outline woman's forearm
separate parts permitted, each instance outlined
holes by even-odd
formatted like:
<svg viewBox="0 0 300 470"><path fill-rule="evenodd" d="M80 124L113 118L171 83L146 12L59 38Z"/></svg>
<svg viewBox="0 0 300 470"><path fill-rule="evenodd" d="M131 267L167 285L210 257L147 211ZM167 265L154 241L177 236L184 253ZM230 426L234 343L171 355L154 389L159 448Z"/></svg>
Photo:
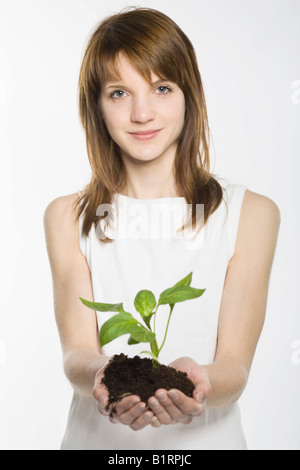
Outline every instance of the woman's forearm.
<svg viewBox="0 0 300 470"><path fill-rule="evenodd" d="M64 354L64 370L65 374L75 391L81 395L92 397L92 394L95 382L96 373L105 365L109 358L96 352L76 349L77 350L70 350Z"/></svg>
<svg viewBox="0 0 300 470"><path fill-rule="evenodd" d="M204 366L208 373L210 382L212 387L212 391L207 400L208 407L215 408L229 406L238 400L246 386L249 372L247 369L237 357L231 356L217 360L214 364Z"/></svg>

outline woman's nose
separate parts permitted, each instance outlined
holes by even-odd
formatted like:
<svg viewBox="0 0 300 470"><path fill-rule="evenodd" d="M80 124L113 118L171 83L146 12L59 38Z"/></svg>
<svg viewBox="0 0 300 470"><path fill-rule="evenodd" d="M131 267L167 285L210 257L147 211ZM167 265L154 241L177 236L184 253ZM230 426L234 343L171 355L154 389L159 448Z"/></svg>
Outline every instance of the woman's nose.
<svg viewBox="0 0 300 470"><path fill-rule="evenodd" d="M131 115L131 119L133 122L137 122L144 123L154 119L155 117L155 111L153 105L150 98L143 96L139 97L137 97L133 100L132 104Z"/></svg>

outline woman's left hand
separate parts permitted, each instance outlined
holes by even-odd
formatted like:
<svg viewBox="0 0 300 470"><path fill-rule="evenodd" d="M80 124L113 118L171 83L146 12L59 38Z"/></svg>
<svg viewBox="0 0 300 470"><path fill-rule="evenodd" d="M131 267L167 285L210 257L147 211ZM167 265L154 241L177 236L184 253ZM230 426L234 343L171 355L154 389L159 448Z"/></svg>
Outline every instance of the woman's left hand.
<svg viewBox="0 0 300 470"><path fill-rule="evenodd" d="M177 389L172 389L168 391L164 389L157 390L154 397L152 397L148 400L148 404L156 419L153 419L152 424L153 427L158 427L162 424L166 425L180 423L189 424L194 417L202 415L206 407L206 398L211 394L211 386L207 371L204 367L199 365L192 359L188 357L183 357L172 362L169 366L187 373L189 379L194 383L195 387L192 398L187 396Z"/></svg>

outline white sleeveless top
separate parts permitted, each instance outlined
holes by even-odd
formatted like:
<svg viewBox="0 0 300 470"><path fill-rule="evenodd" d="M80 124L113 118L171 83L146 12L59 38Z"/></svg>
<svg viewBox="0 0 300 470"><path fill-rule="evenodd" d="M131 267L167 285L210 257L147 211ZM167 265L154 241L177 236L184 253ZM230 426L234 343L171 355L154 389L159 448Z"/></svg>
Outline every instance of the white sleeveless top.
<svg viewBox="0 0 300 470"><path fill-rule="evenodd" d="M166 342L160 354L160 362L167 364L182 356L190 356L200 364L205 365L212 363L215 357L220 304L227 267L234 251L242 202L246 188L242 185L226 184L224 188L224 199L219 207L209 218L205 226L193 240L187 233L176 239L174 235L181 222L187 206L182 197L140 200L116 194L113 203L117 222L110 233L115 235L113 243L101 244L94 227L87 238L81 236L82 216L79 221L80 237L80 247L90 267L95 302L123 303L124 309L139 318L134 306L134 298L139 291L144 289L151 290L158 301L160 293L193 272L191 287L206 289L205 293L199 298L175 304ZM220 409L208 409L203 416L196 418L188 425L179 424L157 428L148 427L137 432L122 424L114 424L98 413L95 400L74 393L65 434L61 446L61 450L129 450L134 449L159 450L163 449L214 450L247 450L241 423L240 411L237 403L232 406ZM111 342L103 348L103 353L108 356L122 352L132 357L146 348L149 344L127 345L128 334ZM170 307L162 304L158 309L156 324L159 345L161 344ZM97 312L99 327L115 313Z"/></svg>

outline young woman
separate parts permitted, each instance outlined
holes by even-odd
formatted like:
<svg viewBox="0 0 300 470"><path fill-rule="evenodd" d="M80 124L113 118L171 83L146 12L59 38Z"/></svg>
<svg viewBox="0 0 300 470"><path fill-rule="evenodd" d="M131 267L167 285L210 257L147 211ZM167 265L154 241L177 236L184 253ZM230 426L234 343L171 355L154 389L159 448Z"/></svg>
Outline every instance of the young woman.
<svg viewBox="0 0 300 470"><path fill-rule="evenodd" d="M60 197L51 202L45 212L45 232L53 277L55 313L62 346L65 374L75 390L62 449L246 449L237 400L245 388L265 315L269 280L280 221L279 210L273 201L236 184L222 184L209 170L209 131L204 93L193 46L181 29L169 18L159 11L143 8L133 8L108 18L99 24L91 36L84 55L79 80L79 105L92 172L91 180L82 193ZM94 313L80 302L79 297L100 302L123 303L128 311L134 311L132 301L139 290L148 289L158 294L193 271L193 286L207 289L201 298L176 305L162 361L186 372L195 385L193 399L178 391L160 389L144 404L138 396L127 396L116 405L116 415L109 416L107 391L101 382L108 359L121 352L131 356L140 353L139 345L128 346L126 335L99 349L99 328L109 317L108 313ZM159 229L167 208L178 218L183 208L192 207L185 224L188 229L199 227L193 239L159 236ZM118 237L136 208L140 203L156 234L145 232L144 218L141 226L143 237L132 225L126 236ZM196 204L204 205L203 224L198 221ZM165 325L166 317L162 313L157 325L158 333ZM108 217L99 208L114 208ZM116 230L116 212L120 217Z"/></svg>

